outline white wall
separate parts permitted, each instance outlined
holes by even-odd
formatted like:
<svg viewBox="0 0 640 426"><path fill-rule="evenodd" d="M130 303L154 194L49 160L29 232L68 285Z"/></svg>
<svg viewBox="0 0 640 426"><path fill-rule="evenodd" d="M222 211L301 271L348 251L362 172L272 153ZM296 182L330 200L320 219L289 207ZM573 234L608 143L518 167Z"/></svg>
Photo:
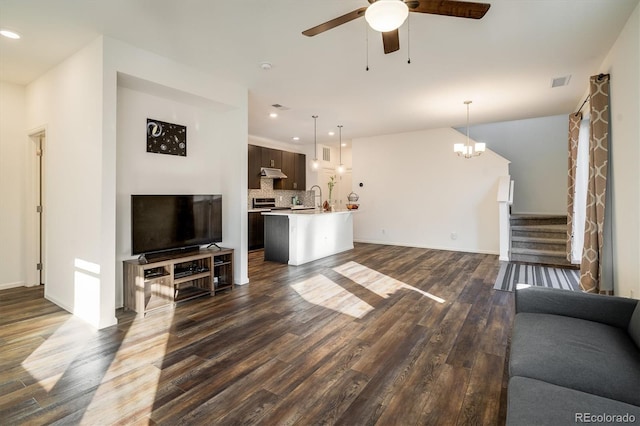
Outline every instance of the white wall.
<svg viewBox="0 0 640 426"><path fill-rule="evenodd" d="M561 115L470 126L470 137L478 141L487 143L487 147L510 161L510 173L515 184L514 199L511 213L557 214L567 215L567 151L568 115ZM466 134L466 128L457 129Z"/></svg>
<svg viewBox="0 0 640 426"><path fill-rule="evenodd" d="M25 118L25 90L23 86L0 82L0 260L0 289L25 285L27 281L26 274L26 246L24 236L26 232L26 213L27 205L26 192L27 182L25 170L29 168L29 140L27 136Z"/></svg>
<svg viewBox="0 0 640 426"><path fill-rule="evenodd" d="M115 40L106 39L106 51L105 78L114 81L108 92L113 95L113 116L104 118L108 128L118 129L112 136L112 144L118 147L117 162L117 213L114 225L118 236L114 249L117 293L115 297L117 306L122 304L121 259L130 257L130 207L128 198L134 191L164 193L170 190L183 193L203 192L223 194L223 245L235 249L234 280L238 285L248 283L246 203L247 191L247 93L246 89L186 66ZM141 124L136 130L135 119L146 125L146 117L187 125L187 157L183 158L147 153L143 142L138 146L144 150L135 152L135 141L146 141L146 133ZM134 158L123 158L130 153Z"/></svg>
<svg viewBox="0 0 640 426"><path fill-rule="evenodd" d="M632 14L598 72L610 73L611 165L613 236L614 278L614 293L621 296L640 298L640 127L640 51L640 4Z"/></svg>
<svg viewBox="0 0 640 426"><path fill-rule="evenodd" d="M103 220L110 215L108 207L103 205L103 162L102 141L103 119L102 40L98 39L32 83L27 88L27 128L47 127L44 178L47 190L45 225L46 233L45 284L45 297L97 327L103 327L116 323L113 300L103 297L103 287L114 287L111 270L114 266L103 262Z"/></svg>
<svg viewBox="0 0 640 426"><path fill-rule="evenodd" d="M461 251L499 254L498 204L496 200L499 176L508 175L508 161L489 150L482 156L470 159L458 158L453 152L453 143L464 143L467 138L454 129L446 128L353 140L353 185L359 195L360 210L354 214L354 237L356 241L413 246ZM452 239L451 233L456 233L456 239ZM358 186L361 181L364 187Z"/></svg>
<svg viewBox="0 0 640 426"><path fill-rule="evenodd" d="M224 116L214 110L157 96L123 87L118 87L117 128L117 255L116 306L122 306L122 260L131 258L130 195L135 194L223 194L223 204L227 202L222 186L222 176L220 172L227 158L222 154L225 139L221 138L218 131L223 125ZM187 157L169 155L146 153L146 118L151 118L187 126ZM223 216L223 223L228 223L228 218ZM228 237L227 233L223 233L224 237Z"/></svg>

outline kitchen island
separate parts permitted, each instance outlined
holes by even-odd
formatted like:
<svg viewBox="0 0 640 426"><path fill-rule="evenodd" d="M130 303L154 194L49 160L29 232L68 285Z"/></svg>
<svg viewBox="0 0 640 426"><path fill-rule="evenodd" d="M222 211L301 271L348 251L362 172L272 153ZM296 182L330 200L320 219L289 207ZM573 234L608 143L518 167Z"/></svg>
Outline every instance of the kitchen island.
<svg viewBox="0 0 640 426"><path fill-rule="evenodd" d="M286 263L297 266L309 262L354 248L353 241L353 217L351 211L324 212L316 210L271 211L261 213L265 216L264 229L265 240L264 245L264 252L265 260Z"/></svg>

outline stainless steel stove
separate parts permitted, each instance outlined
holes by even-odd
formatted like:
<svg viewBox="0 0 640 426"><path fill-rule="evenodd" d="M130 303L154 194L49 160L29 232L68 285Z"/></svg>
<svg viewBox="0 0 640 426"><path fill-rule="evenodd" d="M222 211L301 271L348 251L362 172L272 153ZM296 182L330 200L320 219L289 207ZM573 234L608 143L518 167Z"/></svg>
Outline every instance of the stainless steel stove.
<svg viewBox="0 0 640 426"><path fill-rule="evenodd" d="M262 208L269 209L276 207L275 198L253 198L252 201L252 207L256 209L258 208Z"/></svg>

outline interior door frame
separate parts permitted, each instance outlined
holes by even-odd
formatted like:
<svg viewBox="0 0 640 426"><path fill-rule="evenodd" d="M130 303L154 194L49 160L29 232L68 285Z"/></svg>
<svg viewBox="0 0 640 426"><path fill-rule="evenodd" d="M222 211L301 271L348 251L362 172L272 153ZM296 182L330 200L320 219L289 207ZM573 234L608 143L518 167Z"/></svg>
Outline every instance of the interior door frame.
<svg viewBox="0 0 640 426"><path fill-rule="evenodd" d="M26 205L25 207L27 226L26 284L28 286L37 286L46 283L46 272L45 268L46 262L46 230L45 226L46 204L45 178L46 174L45 169L46 136L47 132L45 126L31 130L28 135L29 151L29 167L27 179L28 194L25 198ZM40 205L40 211L37 210Z"/></svg>

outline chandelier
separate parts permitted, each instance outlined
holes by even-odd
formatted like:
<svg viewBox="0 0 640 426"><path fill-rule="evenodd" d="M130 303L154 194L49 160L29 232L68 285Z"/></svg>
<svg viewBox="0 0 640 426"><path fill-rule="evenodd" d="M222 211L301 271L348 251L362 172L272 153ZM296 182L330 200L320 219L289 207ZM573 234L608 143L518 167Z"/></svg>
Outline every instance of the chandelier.
<svg viewBox="0 0 640 426"><path fill-rule="evenodd" d="M458 143L454 145L454 151L457 155L468 159L477 156L481 155L486 149L486 144L482 143L476 142L474 146L471 145L469 135L469 105L473 102L469 100L464 102L467 107L467 130L466 135L467 139L466 144Z"/></svg>

